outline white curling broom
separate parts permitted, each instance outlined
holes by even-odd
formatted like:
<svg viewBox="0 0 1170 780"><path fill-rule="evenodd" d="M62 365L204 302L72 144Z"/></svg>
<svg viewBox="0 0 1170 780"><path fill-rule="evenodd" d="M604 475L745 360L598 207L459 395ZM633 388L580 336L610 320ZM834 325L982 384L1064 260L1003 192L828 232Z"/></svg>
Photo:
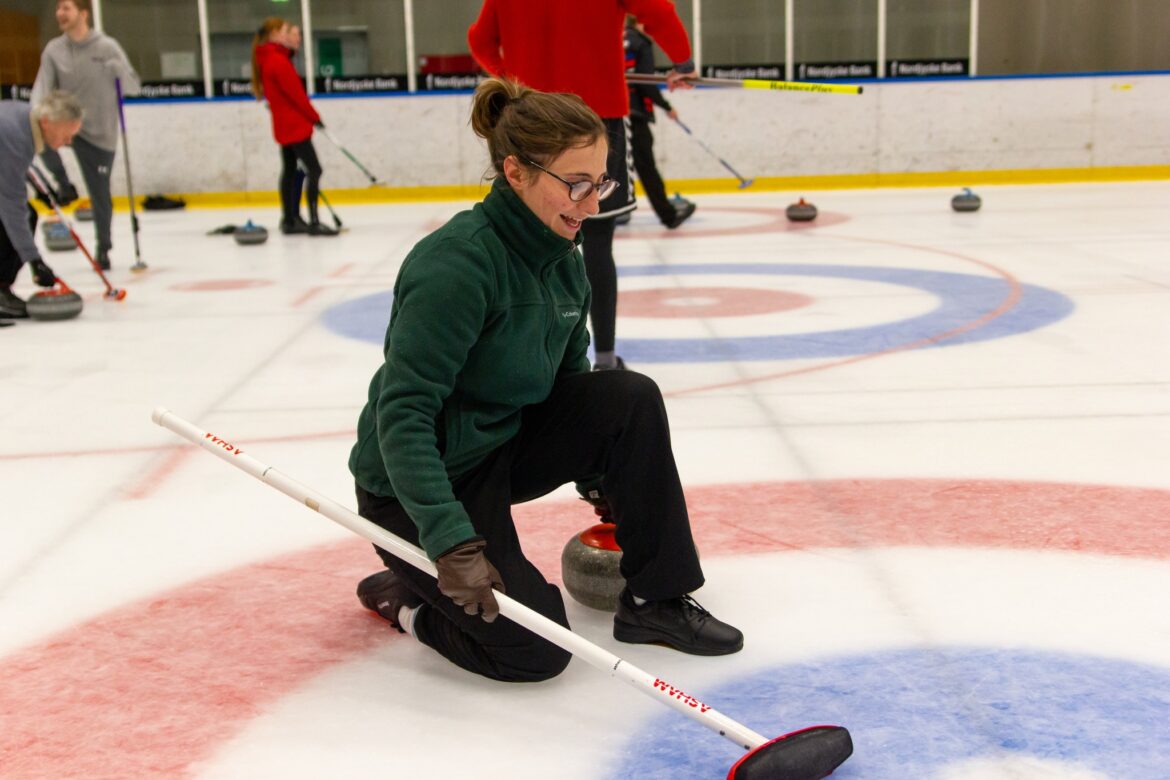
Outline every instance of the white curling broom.
<svg viewBox="0 0 1170 780"><path fill-rule="evenodd" d="M849 732L841 726L813 726L770 740L724 715L694 697L609 652L497 590L495 594L501 614L593 666L627 682L654 699L681 712L748 751L729 771L728 780L818 780L830 774L853 753ZM355 533L424 572L437 577L436 568L422 550L263 463L221 437L202 430L163 407L153 410L152 420Z"/></svg>

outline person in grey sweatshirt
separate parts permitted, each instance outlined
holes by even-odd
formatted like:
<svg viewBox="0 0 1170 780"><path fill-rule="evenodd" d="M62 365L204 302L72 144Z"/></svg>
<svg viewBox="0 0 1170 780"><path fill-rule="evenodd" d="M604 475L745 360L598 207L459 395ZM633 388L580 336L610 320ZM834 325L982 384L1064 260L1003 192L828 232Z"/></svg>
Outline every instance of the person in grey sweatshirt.
<svg viewBox="0 0 1170 780"><path fill-rule="evenodd" d="M28 201L26 176L35 155L45 149L56 149L69 144L82 128L83 110L77 99L65 92L54 91L34 106L19 101L0 101L0 318L14 319L27 317L25 302L10 290L22 265L29 264L35 282L42 287L51 287L56 281L55 273L42 261L35 244L34 233L38 215Z"/></svg>
<svg viewBox="0 0 1170 780"><path fill-rule="evenodd" d="M48 42L42 54L40 68L33 87L31 101L34 105L49 92L58 89L73 93L84 108L86 118L73 146L92 204L97 244L97 261L104 271L110 269L112 203L110 192L110 180L118 137L120 113L114 79L120 80L123 94L136 94L142 86L139 77L117 40L92 29L92 0L57 0L56 19L62 34ZM76 199L77 193L66 172L59 155L49 149L41 157L57 181L59 198L63 205Z"/></svg>

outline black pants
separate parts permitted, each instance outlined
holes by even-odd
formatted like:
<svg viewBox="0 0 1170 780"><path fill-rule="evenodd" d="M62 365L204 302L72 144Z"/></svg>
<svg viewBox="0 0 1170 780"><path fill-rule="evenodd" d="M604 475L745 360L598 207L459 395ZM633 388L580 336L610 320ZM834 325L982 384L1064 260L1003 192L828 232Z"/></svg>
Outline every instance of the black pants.
<svg viewBox="0 0 1170 780"><path fill-rule="evenodd" d="M3 224L0 224L0 288L9 288L14 282L23 262L13 244ZM39 217L31 202L28 206L28 222L34 236Z"/></svg>
<svg viewBox="0 0 1170 780"><path fill-rule="evenodd" d="M500 573L508 595L562 625L568 625L561 593L524 556L510 512L511 505L536 498L566 483L600 477L617 522L616 539L623 550L621 570L632 593L651 600L676 597L697 589L704 582L671 449L667 416L660 392L652 380L633 371L602 371L572 376L559 383L545 402L524 409L520 433L468 473L453 480L454 495L466 508L477 533L487 539L485 554ZM493 679L509 681L538 681L558 675L568 663L569 654L503 617L489 624L477 616L470 616L439 592L435 579L379 549L383 562L427 602L415 616L415 636L461 667ZM418 530L397 500L372 495L358 487L358 508L361 515L412 543L418 543Z"/></svg>
<svg viewBox="0 0 1170 780"><path fill-rule="evenodd" d="M664 184L657 167L653 152L653 136L649 120L644 117L630 115L631 135L631 148L634 168L648 199L660 221L666 224L675 218L675 209L667 196Z"/></svg>
<svg viewBox="0 0 1170 780"><path fill-rule="evenodd" d="M115 159L115 151L99 147L78 136L74 138L71 144L84 180L87 194L91 202L98 251L112 249L111 225L113 212L110 185L113 164ZM41 156L60 188L71 182L58 152L46 147Z"/></svg>
<svg viewBox="0 0 1170 780"><path fill-rule="evenodd" d="M598 352L613 352L615 341L617 294L616 268L613 253L614 224L613 217L633 210L636 206L627 141L628 126L625 118L604 119L609 145L607 161L607 173L622 185L600 204L600 211L597 216L586 220L582 226L583 243L582 248L587 276L592 290L590 318L594 349Z"/></svg>
<svg viewBox="0 0 1170 780"><path fill-rule="evenodd" d="M613 352L615 347L616 329L617 285L616 263L613 254L615 224L613 219L587 219L582 224L583 241L582 248L587 278L591 288L590 322L593 346L596 352Z"/></svg>
<svg viewBox="0 0 1170 780"><path fill-rule="evenodd" d="M298 159L303 167L310 222L318 222L319 185L322 169L311 141L308 139L299 143L281 146L282 169L279 182L282 210L282 223L291 224L300 216L301 179L298 173Z"/></svg>

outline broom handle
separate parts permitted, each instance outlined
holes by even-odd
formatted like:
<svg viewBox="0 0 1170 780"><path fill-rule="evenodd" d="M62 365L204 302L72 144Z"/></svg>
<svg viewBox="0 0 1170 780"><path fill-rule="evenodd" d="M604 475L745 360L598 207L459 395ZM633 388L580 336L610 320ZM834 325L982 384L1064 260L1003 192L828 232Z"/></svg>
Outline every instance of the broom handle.
<svg viewBox="0 0 1170 780"><path fill-rule="evenodd" d="M765 90L790 91L858 95L862 94L864 88L859 85L780 81L775 80L749 79L743 80L701 77L683 79L685 83L701 86L724 87ZM667 84L667 76L658 74L626 73L626 79L628 83Z"/></svg>
<svg viewBox="0 0 1170 780"><path fill-rule="evenodd" d="M767 742L766 738L718 712L706 704L598 646L497 590L495 594L501 614L595 667L627 682L653 698L685 714L746 750L751 750ZM436 568L422 550L249 455L226 440L200 429L167 409L160 407L152 412L153 421L242 470L428 574L437 576Z"/></svg>

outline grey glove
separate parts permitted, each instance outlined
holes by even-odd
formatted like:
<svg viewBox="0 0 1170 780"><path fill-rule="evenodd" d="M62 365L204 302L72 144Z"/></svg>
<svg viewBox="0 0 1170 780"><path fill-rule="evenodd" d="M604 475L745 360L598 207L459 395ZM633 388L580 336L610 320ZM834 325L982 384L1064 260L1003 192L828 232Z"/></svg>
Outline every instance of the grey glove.
<svg viewBox="0 0 1170 780"><path fill-rule="evenodd" d="M487 542L476 540L457 545L439 557L435 562L438 573L438 586L440 591L463 609L467 615L480 614L485 622L493 622L499 614L499 608L493 593L493 586L503 593L504 586L499 573L483 554Z"/></svg>

